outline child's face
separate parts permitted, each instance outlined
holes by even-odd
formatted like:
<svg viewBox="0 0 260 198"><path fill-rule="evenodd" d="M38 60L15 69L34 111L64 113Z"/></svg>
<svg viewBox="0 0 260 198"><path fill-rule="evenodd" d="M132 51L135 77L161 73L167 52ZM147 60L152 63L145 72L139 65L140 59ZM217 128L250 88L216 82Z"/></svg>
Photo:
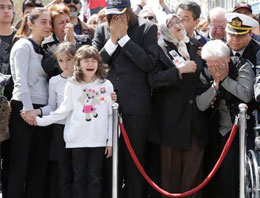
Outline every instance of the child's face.
<svg viewBox="0 0 260 198"><path fill-rule="evenodd" d="M60 53L59 53L55 56L57 56L57 60L60 67L63 72L72 73L73 70L74 60L73 56L70 55L66 52L62 52Z"/></svg>
<svg viewBox="0 0 260 198"><path fill-rule="evenodd" d="M80 68L82 71L85 77L93 78L94 77L98 67L98 61L96 59L92 58L86 58L81 60L80 61Z"/></svg>

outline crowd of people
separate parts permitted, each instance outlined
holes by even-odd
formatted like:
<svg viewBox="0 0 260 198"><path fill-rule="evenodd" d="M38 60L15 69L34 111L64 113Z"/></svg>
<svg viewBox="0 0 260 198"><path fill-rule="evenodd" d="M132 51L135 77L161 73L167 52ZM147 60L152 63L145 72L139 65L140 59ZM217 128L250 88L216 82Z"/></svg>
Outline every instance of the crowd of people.
<svg viewBox="0 0 260 198"><path fill-rule="evenodd" d="M252 14L251 5L242 2L235 5L232 12L227 12L225 8L217 7L210 10L207 19L200 19L201 8L194 0L178 4L175 11L171 10L163 0L159 0L162 9L167 14L160 23L152 10L146 8L146 0L141 0L136 8L131 8L131 0L107 0L107 6L85 21L80 20L79 16L82 5L80 0L55 0L46 6L39 0L24 0L21 20L14 25L14 4L12 0L0 0L0 92L10 101L11 111L8 125L3 133L8 133L10 138L1 142L1 187L3 198L108 198L112 196L112 103L118 102L124 125L134 150L139 160L152 179L165 190L172 193L182 193L198 186L214 166L230 134L240 103L247 103L250 117L247 123L247 147L254 150L254 122L253 111L259 109L260 95L260 46L259 17ZM237 134L233 143L217 174L204 189L186 197L195 198L237 198L239 191L239 142ZM122 137L119 137L119 158L118 197L123 198L163 197L146 183L131 158ZM6 114L3 110L0 114L0 119ZM12 78L6 83L8 74Z"/></svg>

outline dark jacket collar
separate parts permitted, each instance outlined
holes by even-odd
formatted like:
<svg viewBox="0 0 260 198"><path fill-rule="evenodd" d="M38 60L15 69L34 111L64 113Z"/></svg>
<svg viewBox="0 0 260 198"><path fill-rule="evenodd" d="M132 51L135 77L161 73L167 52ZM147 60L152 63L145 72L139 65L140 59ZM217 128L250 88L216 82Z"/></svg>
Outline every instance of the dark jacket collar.
<svg viewBox="0 0 260 198"><path fill-rule="evenodd" d="M31 38L27 38L32 44L34 49L36 53L41 54L42 54L42 48L33 40Z"/></svg>

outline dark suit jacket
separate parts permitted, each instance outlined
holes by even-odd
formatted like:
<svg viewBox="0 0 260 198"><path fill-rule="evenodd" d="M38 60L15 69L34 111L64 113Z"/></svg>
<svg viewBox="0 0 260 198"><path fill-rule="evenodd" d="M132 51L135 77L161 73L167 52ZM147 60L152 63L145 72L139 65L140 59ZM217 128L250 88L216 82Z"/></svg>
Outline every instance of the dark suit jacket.
<svg viewBox="0 0 260 198"><path fill-rule="evenodd" d="M258 102L259 102L260 88L260 49L260 43L257 41L253 39L251 39L251 40L245 49L242 55L242 57L246 59L251 63L252 63L252 68L256 75L256 78L254 88L254 93L256 98L258 98ZM247 113L250 115L254 110L259 108L259 106L254 99L248 105L248 109ZM250 116L251 119L249 119L248 123L249 127L251 123L251 129L252 129L254 125L253 120L253 116ZM231 57L233 55L232 51L231 53ZM250 127L247 128L250 129Z"/></svg>
<svg viewBox="0 0 260 198"><path fill-rule="evenodd" d="M256 98L257 97L259 97L260 93L260 43L257 41L253 39L251 39L251 40L247 46L246 47L242 55L242 57L246 59L252 64L252 68L256 75L255 85L254 90ZM248 112L253 111L255 107L256 108L257 108L257 104L253 101L249 104L249 108ZM231 50L231 57L235 55L233 53Z"/></svg>
<svg viewBox="0 0 260 198"><path fill-rule="evenodd" d="M97 27L92 44L99 50L104 62L108 64L110 69L108 73L108 78L112 83L117 91L121 113L132 115L145 115L150 113L150 88L147 81L147 72L151 71L155 66L158 54L157 41L157 27L153 23L138 17L133 24L128 27L128 35L130 39L122 49L119 45L111 57L105 49L104 46L110 37L110 32L106 23Z"/></svg>
<svg viewBox="0 0 260 198"><path fill-rule="evenodd" d="M196 39L200 42L201 46L204 46L210 39L206 37L205 37L195 30L196 33L195 38Z"/></svg>
<svg viewBox="0 0 260 198"><path fill-rule="evenodd" d="M252 39L253 39L258 42L260 42L260 35L255 35L257 34L252 33Z"/></svg>
<svg viewBox="0 0 260 198"><path fill-rule="evenodd" d="M246 47L242 55L243 58L247 59L252 63L254 67L253 67L254 72L256 72L256 68L255 68L256 66L260 66L260 43L253 39L251 39L251 40L247 46ZM231 50L231 56L235 56L234 55Z"/></svg>
<svg viewBox="0 0 260 198"><path fill-rule="evenodd" d="M153 87L152 104L153 109L152 116L152 125L151 129L150 140L157 143L174 147L175 148L189 148L192 132L196 137L199 144L204 145L208 142L208 137L204 129L203 130L204 124L200 118L200 113L197 108L196 103L196 86L199 80L199 76L203 66L201 58L197 54L197 47L201 45L196 39L192 39L187 45L191 60L195 61L197 65L197 70L195 73L183 74L180 80L178 71L172 61L169 51L174 50L177 52L177 48L173 44L163 40L160 44L161 48L159 52L159 58L157 62L157 66L155 70L149 74L149 84Z"/></svg>
<svg viewBox="0 0 260 198"><path fill-rule="evenodd" d="M243 56L243 58L245 53L250 59L248 60L253 63L251 64L256 64L254 65L255 67L256 77L254 91L255 96L258 103L260 102L260 43L252 39L250 43L252 43L246 49L246 54L244 51ZM251 54L250 52L251 50Z"/></svg>

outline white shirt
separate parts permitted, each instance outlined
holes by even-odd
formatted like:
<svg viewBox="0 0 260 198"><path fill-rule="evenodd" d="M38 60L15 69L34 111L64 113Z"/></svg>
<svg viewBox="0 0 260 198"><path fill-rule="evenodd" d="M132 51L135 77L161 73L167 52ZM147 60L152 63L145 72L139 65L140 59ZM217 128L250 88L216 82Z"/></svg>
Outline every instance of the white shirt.
<svg viewBox="0 0 260 198"><path fill-rule="evenodd" d="M118 46L119 43L120 47L124 47L124 46L130 39L131 38L127 35L126 35L120 39L117 43L118 44L114 44L111 40L110 38L106 43L104 47L107 52L111 57L112 55L116 50Z"/></svg>
<svg viewBox="0 0 260 198"><path fill-rule="evenodd" d="M42 108L41 108L43 116L49 115L50 113L50 112L54 111L59 107L62 102L64 98L64 92L65 86L67 82L67 78L62 77L60 74L53 77L49 80L49 92L48 105L47 105ZM61 120L56 123L58 124L65 124L66 120Z"/></svg>
<svg viewBox="0 0 260 198"><path fill-rule="evenodd" d="M113 91L113 86L109 80L105 80L103 81L98 79L91 83L79 83L69 78L65 87L64 96L64 100L59 107L55 112L51 112L49 116L45 116L42 118L36 117L37 125L42 126L46 126L55 123L59 120L67 118L64 131L64 139L66 144L66 148L98 147L112 146L112 105L111 94Z"/></svg>
<svg viewBox="0 0 260 198"><path fill-rule="evenodd" d="M241 50L240 51L236 51L232 50L232 53L235 55L237 53L241 54L240 55L241 58L244 52L245 48Z"/></svg>

